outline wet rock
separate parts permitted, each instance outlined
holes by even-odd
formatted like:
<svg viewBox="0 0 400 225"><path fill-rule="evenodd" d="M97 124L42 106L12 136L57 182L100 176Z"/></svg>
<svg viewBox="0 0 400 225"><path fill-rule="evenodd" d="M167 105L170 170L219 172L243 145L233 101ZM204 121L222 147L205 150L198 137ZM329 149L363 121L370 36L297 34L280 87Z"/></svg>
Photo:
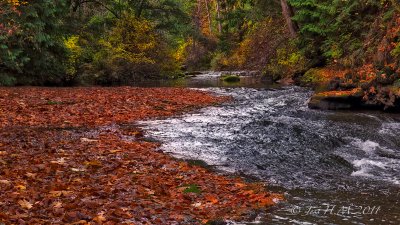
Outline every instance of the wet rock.
<svg viewBox="0 0 400 225"><path fill-rule="evenodd" d="M308 104L309 108L313 109L332 110L359 109L383 110L387 111L398 112L400 108L400 89L391 86L381 89L374 90L374 93L365 94L364 89L360 88L356 88L352 90L348 91L331 91L318 93L312 96Z"/></svg>
<svg viewBox="0 0 400 225"><path fill-rule="evenodd" d="M231 83L238 82L239 82L241 78L239 76L235 75L228 75L226 76L222 76L221 79L223 81Z"/></svg>
<svg viewBox="0 0 400 225"><path fill-rule="evenodd" d="M185 76L194 77L198 75L204 74L202 72L198 71L193 71L191 72L185 72L184 74Z"/></svg>
<svg viewBox="0 0 400 225"><path fill-rule="evenodd" d="M335 91L319 93L312 96L308 104L309 108L313 109L332 110L339 110L359 108L362 104L362 93L357 89L350 91Z"/></svg>

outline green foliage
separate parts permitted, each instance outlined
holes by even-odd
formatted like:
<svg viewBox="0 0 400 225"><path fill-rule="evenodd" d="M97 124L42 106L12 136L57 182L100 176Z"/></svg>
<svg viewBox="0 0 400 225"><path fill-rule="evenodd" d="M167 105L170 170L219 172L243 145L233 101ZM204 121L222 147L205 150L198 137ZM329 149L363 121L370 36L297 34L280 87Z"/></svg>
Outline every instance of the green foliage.
<svg viewBox="0 0 400 225"><path fill-rule="evenodd" d="M54 83L58 83L64 70L63 64L65 53L65 49L63 43L63 23L61 19L63 15L67 12L67 6L64 1L34 0L26 4L22 5L12 13L7 15L0 14L0 21L14 24L15 28L14 32L4 33L0 33L0 39L2 44L0 48L0 69L5 72L15 74L19 77L26 76L35 77L37 84Z"/></svg>
<svg viewBox="0 0 400 225"><path fill-rule="evenodd" d="M395 47L391 52L391 53L393 56L398 58L399 56L400 58L400 42L396 43Z"/></svg>
<svg viewBox="0 0 400 225"><path fill-rule="evenodd" d="M95 53L93 62L99 82L104 84L113 83L125 83L146 78L153 78L161 76L170 76L177 72L178 67L173 58L172 53L155 30L154 26L147 20L138 18L128 14L124 14L122 18L117 21L115 26L105 38L99 40L99 51Z"/></svg>
<svg viewBox="0 0 400 225"><path fill-rule="evenodd" d="M321 54L330 60L333 60L349 56L354 52L362 48L364 39L367 37L372 23L377 19L377 13L384 5L380 1L366 0L351 0L347 1L337 0L332 1L320 0L290 0L290 2L296 9L296 13L293 18L300 26L301 41L300 47L304 50L306 55L310 58L316 57ZM355 58L355 60L363 61L362 55L358 54L358 58ZM357 57L352 54L352 58Z"/></svg>
<svg viewBox="0 0 400 225"><path fill-rule="evenodd" d="M305 71L309 62L304 56L302 52L297 48L295 40L285 42L285 43L277 47L271 58L264 68L264 72L265 76L272 77L273 80L278 80L284 77L292 76L293 74L298 73Z"/></svg>
<svg viewBox="0 0 400 225"><path fill-rule="evenodd" d="M68 58L66 68L66 74L72 79L77 75L78 69L81 64L81 60L83 51L82 47L79 44L79 36L71 36L64 41L64 43L68 51Z"/></svg>
<svg viewBox="0 0 400 225"><path fill-rule="evenodd" d="M303 85L316 84L324 81L324 78L322 74L320 69L311 69L307 71L301 79L301 82Z"/></svg>
<svg viewBox="0 0 400 225"><path fill-rule="evenodd" d="M183 193L192 193L199 194L201 193L201 189L197 186L199 185L193 184L189 184L191 185L186 185L182 187L186 187L183 191Z"/></svg>
<svg viewBox="0 0 400 225"><path fill-rule="evenodd" d="M0 73L0 86L14 86L17 82L16 78L12 76L6 74Z"/></svg>

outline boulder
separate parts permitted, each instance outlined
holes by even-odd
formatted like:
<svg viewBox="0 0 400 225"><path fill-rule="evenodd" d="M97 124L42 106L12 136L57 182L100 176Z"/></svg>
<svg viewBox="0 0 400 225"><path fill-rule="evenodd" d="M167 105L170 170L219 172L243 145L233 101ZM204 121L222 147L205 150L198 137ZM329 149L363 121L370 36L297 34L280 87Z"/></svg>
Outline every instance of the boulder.
<svg viewBox="0 0 400 225"><path fill-rule="evenodd" d="M313 109L332 110L341 110L359 108L362 104L362 93L360 89L356 88L356 89L349 91L333 91L318 93L312 96L308 104L309 108Z"/></svg>

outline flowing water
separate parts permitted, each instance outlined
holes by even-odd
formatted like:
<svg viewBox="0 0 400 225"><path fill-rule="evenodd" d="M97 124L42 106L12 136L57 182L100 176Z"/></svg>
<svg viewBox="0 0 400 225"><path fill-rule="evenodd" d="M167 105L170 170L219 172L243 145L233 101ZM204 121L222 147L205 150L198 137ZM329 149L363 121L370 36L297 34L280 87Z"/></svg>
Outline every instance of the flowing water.
<svg viewBox="0 0 400 225"><path fill-rule="evenodd" d="M269 190L284 194L286 199L255 220L246 222L248 224L400 224L400 115L375 112L347 112L319 111L307 109L307 101L313 92L299 87L282 87L274 88L255 82L246 82L236 87L210 87L201 89L220 95L232 96L234 100L218 106L205 108L193 113L163 120L141 122L148 135L163 142L162 150L180 158L202 160L218 170L237 174L241 176L266 182ZM222 86L218 84L209 86Z"/></svg>

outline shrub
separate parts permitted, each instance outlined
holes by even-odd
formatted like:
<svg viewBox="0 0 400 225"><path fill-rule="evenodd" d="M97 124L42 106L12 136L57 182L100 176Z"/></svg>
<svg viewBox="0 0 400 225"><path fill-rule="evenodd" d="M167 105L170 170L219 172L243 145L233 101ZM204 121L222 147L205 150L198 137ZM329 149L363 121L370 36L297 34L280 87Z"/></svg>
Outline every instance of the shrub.
<svg viewBox="0 0 400 225"><path fill-rule="evenodd" d="M115 26L107 36L106 38L99 40L100 50L94 56L93 62L96 80L101 84L124 83L128 83L147 78L156 78L165 76L169 77L174 75L179 70L179 66L173 57L172 51L167 46L160 35L156 32L153 25L148 21L144 19L140 19L126 13L122 18L117 21Z"/></svg>
<svg viewBox="0 0 400 225"><path fill-rule="evenodd" d="M17 79L14 77L6 74L0 73L0 86L13 86L17 83Z"/></svg>

